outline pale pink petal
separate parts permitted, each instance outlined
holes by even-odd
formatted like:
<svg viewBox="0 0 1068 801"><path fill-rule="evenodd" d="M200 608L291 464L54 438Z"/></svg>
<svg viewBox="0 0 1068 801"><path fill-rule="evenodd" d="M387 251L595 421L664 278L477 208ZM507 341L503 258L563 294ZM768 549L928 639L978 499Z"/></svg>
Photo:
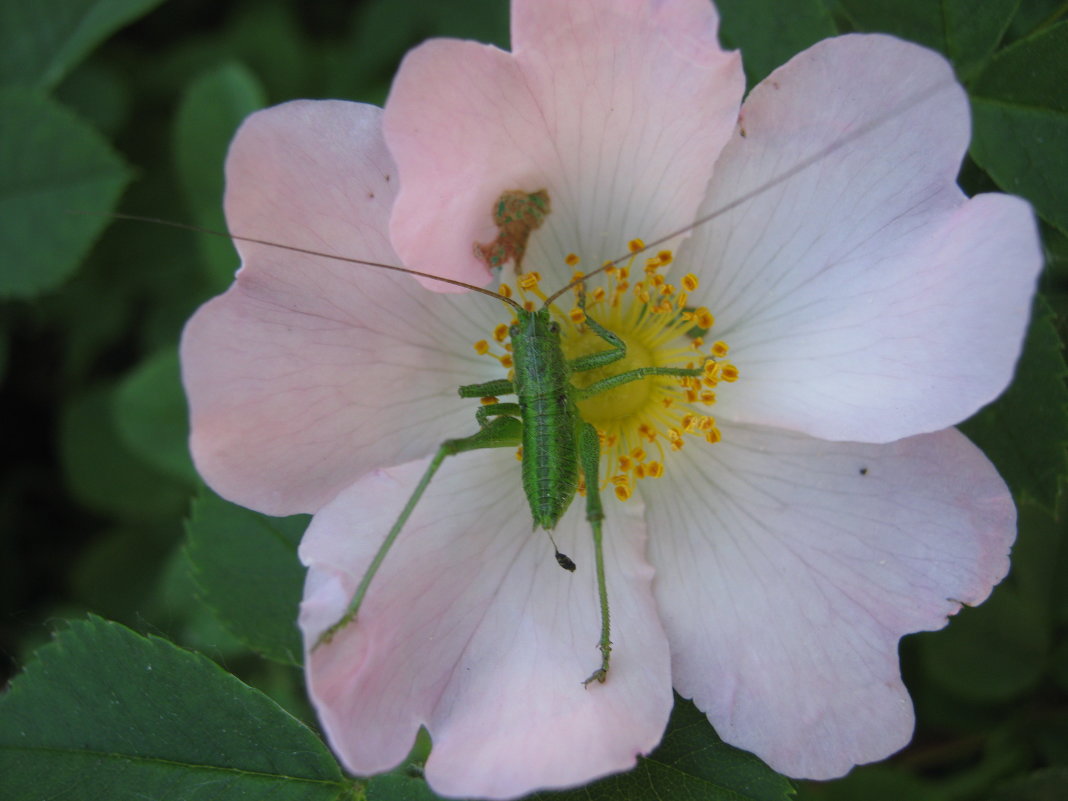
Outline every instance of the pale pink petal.
<svg viewBox="0 0 1068 801"><path fill-rule="evenodd" d="M474 253L474 245L496 239L492 211L502 191L547 189L553 209L545 225L533 235L523 268L540 271L552 290L572 271L562 263L565 255L574 251L588 267L625 253L628 239L664 235L693 218L720 150L731 134L744 85L739 56L719 49L715 10L706 0L665 3L648 0L526 0L513 4L514 55L476 43L439 40L426 43L407 56L393 85L385 115L386 137L401 174L401 189L391 227L393 242L407 264L418 267L448 263L464 281L486 283L489 273Z"/></svg>
<svg viewBox="0 0 1068 801"><path fill-rule="evenodd" d="M456 386L501 376L498 364L473 352L472 343L487 336L508 314L491 298L446 296L425 291L410 277L251 243L237 242L244 264L232 289L202 307L185 328L182 345L183 377L191 409L193 455L200 473L217 492L234 501L270 514L312 512L369 469L426 454L447 437L475 431L472 404L457 397ZM295 102L260 112L243 124L228 159L227 215L234 234L390 263L398 263L384 235L396 183L394 169L380 137L380 109L340 102Z"/></svg>
<svg viewBox="0 0 1068 801"><path fill-rule="evenodd" d="M711 447L686 448L661 480L641 485L648 505L650 552L658 573L654 591L671 644L674 686L682 695L693 698L726 741L751 751L788 776L822 779L842 775L856 764L881 759L909 742L914 713L899 674L897 645L904 633L941 628L962 604L979 604L1008 570L1008 552L1015 535L1015 512L1008 489L984 455L955 429L880 445L826 442L800 435L732 425L723 429L724 441Z"/></svg>
<svg viewBox="0 0 1068 801"><path fill-rule="evenodd" d="M700 215L706 215L847 137L844 144L817 163L702 226L685 247L678 264L702 275L701 299L717 317L715 336L728 342L743 379L722 394L719 417L789 428L830 439L877 442L944 428L962 420L996 397L1008 385L1021 346L1042 257L1035 222L1025 201L1004 195L981 195L967 202L954 181L969 138L968 102L946 62L933 52L889 37L859 35L824 41L801 54L756 87L744 106L738 134L724 150Z"/></svg>
<svg viewBox="0 0 1068 801"><path fill-rule="evenodd" d="M510 798L543 787L570 786L631 767L637 755L653 749L662 735L671 707L670 671L666 642L651 595L652 571L644 556L645 530L640 507L610 510L605 539L614 646L608 682L584 687L582 681L601 663L596 645L600 630L591 540L581 498L577 498L554 534L561 549L578 563L574 574L558 567L545 531L533 531L513 451L478 451L447 459L372 583L357 621L306 657L311 694L332 747L349 769L361 775L389 769L406 757L419 726L426 725L435 743L425 773L435 791L448 796ZM317 513L301 547L301 558L310 568L300 622L308 643L338 617L427 462L423 460L368 475Z"/></svg>

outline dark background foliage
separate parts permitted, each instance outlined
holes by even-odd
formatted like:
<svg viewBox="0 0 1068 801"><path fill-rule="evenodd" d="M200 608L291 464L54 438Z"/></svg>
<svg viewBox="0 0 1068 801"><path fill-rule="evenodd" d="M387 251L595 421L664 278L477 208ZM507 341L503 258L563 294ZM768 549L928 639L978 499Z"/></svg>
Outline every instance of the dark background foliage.
<svg viewBox="0 0 1068 801"><path fill-rule="evenodd" d="M402 53L429 36L466 37L508 46L507 6L503 0L248 0L0 0L0 420L3 424L0 491L0 680L26 670L0 700L0 797L29 801L63 792L65 798L432 798L417 775L425 741L399 771L366 784L346 779L318 740L301 685L299 645L293 622L302 574L294 553L305 519L272 520L224 503L200 485L185 448L187 430L175 348L182 325L195 307L228 286L238 259L226 239L98 216L114 209L221 229L222 160L233 131L245 115L263 106L298 97L338 97L382 104ZM1042 219L1048 262L1018 380L1004 397L963 426L997 464L1016 494L1022 520L1012 573L982 608L966 610L943 632L908 637L901 646L905 676L916 700L918 727L914 743L899 755L832 783L798 783L798 796L813 801L1049 801L1068 798L1068 566L1063 486L1067 433L1064 346L1068 314L1068 5L1055 0L721 0L723 41L743 51L750 84L821 37L852 30L892 32L948 55L973 98L974 140L960 180L968 192L999 190L1027 196ZM556 796L591 798L779 799L790 786L749 758L722 745L691 706L680 702L664 746L634 773ZM195 734L202 747L183 752L166 734L132 740L120 732L153 727ZM307 752L309 758L262 767L257 755L270 748ZM155 773L159 759L173 760L175 775ZM143 683L143 665L157 665L156 683ZM85 614L116 620L149 638ZM103 701L122 698L123 713Z"/></svg>

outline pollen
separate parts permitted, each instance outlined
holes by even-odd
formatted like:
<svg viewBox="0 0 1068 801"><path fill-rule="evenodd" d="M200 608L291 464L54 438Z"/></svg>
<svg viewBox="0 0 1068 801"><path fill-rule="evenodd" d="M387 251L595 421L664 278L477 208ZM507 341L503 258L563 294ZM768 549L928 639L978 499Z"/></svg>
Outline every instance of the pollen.
<svg viewBox="0 0 1068 801"><path fill-rule="evenodd" d="M565 263L569 266L573 267L579 264L580 262L579 256L573 253L569 253L565 258Z"/></svg>

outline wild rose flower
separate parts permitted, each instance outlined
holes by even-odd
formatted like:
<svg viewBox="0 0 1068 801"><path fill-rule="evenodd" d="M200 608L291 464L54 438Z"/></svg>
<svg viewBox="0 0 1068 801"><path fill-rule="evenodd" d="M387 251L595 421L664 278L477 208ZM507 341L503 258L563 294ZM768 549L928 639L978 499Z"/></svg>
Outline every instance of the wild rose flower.
<svg viewBox="0 0 1068 801"><path fill-rule="evenodd" d="M884 36L848 36L819 43L756 86L738 113L744 83L737 54L723 53L714 9L703 0L518 0L513 5L513 53L469 42L431 41L413 51L402 66L385 109L341 102L295 102L250 117L235 139L227 166L226 210L233 233L484 284L498 231L491 210L504 193L547 191L551 210L525 243L525 268L551 293L569 282L574 253L590 271L638 238L654 241L702 219L815 155L816 162L662 246L661 283L619 292L621 276L590 280L591 313L653 365L700 357L683 329L716 320L705 344L721 357L727 343L738 381L643 380L637 394L582 406L583 415L605 433L602 482L613 654L607 683L586 688L600 632L591 543L581 498L552 533L579 568L561 571L543 532L532 532L514 452L488 449L447 459L374 579L356 621L306 656L309 687L328 737L349 770L362 774L386 770L404 759L421 724L435 741L425 774L439 794L505 798L627 769L662 737L675 689L693 699L725 738L793 777L832 778L907 742L914 720L896 658L902 634L940 628L961 605L980 603L1007 571L1016 513L1009 492L987 459L952 426L995 398L1009 384L1041 258L1030 209L1003 194L965 198L954 181L970 136L966 96L939 55ZM473 434L475 403L457 398L456 387L506 376L507 356L492 334L509 319L500 303L411 277L255 244L238 242L243 264L233 288L204 306L188 324L182 346L200 472L226 498L272 515L314 513L300 555L309 568L301 625L309 647L340 616L432 454L444 439ZM670 285L666 335L650 333L661 285ZM581 330L565 319L565 350L583 349Z"/></svg>

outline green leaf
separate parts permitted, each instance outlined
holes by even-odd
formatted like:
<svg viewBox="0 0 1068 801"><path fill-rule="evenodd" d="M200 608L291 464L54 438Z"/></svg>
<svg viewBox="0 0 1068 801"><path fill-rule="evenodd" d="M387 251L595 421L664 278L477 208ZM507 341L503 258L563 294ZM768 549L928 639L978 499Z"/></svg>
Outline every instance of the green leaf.
<svg viewBox="0 0 1068 801"><path fill-rule="evenodd" d="M74 271L100 231L110 222L105 213L111 211L129 177L123 162L93 129L46 97L31 90L10 88L0 90L0 251L5 255L0 262L0 297L31 297L56 286Z"/></svg>
<svg viewBox="0 0 1068 801"><path fill-rule="evenodd" d="M947 49L942 4L933 0L837 0L838 9L856 30L886 32L945 53Z"/></svg>
<svg viewBox="0 0 1068 801"><path fill-rule="evenodd" d="M691 702L677 697L665 737L660 746L648 757L639 759L638 767L628 773L606 778L581 789L535 794L532 798L548 801L691 801L784 801L795 794L790 782L770 769L755 756L723 743L701 712Z"/></svg>
<svg viewBox="0 0 1068 801"><path fill-rule="evenodd" d="M366 790L366 801L438 801L441 797L435 794L421 778L397 773L390 773L372 777L368 782Z"/></svg>
<svg viewBox="0 0 1068 801"><path fill-rule="evenodd" d="M964 608L942 632L917 634L923 664L929 675L945 690L958 697L982 703L1004 702L1016 698L1036 685L1043 672L1050 645L1044 610L1022 598L1011 586L1001 586L979 608Z"/></svg>
<svg viewBox="0 0 1068 801"><path fill-rule="evenodd" d="M184 509L190 492L187 488L143 462L127 449L120 439L112 419L113 391L110 387L96 387L72 398L63 410L60 426L61 455L68 488L76 499L89 508L128 519L155 519L179 516Z"/></svg>
<svg viewBox="0 0 1068 801"><path fill-rule="evenodd" d="M959 76L966 79L988 62L1009 28L1020 4L1019 0L908 0L837 0L840 11L856 30L889 33L939 51L951 59Z"/></svg>
<svg viewBox="0 0 1068 801"><path fill-rule="evenodd" d="M98 536L86 545L67 576L72 598L95 612L117 619L126 624L142 627L151 616L152 600L181 532L178 522L169 521L165 524L116 527Z"/></svg>
<svg viewBox="0 0 1068 801"><path fill-rule="evenodd" d="M188 437L187 407L180 379L180 369L177 348L169 348L149 358L123 379L119 385L115 397L115 414L118 431L125 445L144 460L171 476L191 484L196 482L197 476L190 457L187 443Z"/></svg>
<svg viewBox="0 0 1068 801"><path fill-rule="evenodd" d="M1022 195L1032 202L1038 214L1064 232L1068 232L1068 152L1068 93L1063 90L1068 80L1068 20L1018 42L997 55L976 79L971 89L975 129L970 153L975 160L1006 191Z"/></svg>
<svg viewBox="0 0 1068 801"><path fill-rule="evenodd" d="M1068 472L1065 447L1068 442L1068 389L1065 384L1066 368L1052 314L1044 300L1039 296L1013 384L1001 397L962 425L961 430L980 446L997 467L1015 494L1029 497L1050 510L1055 506L1060 479Z"/></svg>
<svg viewBox="0 0 1068 801"><path fill-rule="evenodd" d="M753 86L800 51L825 38L836 35L836 30L831 15L821 0L793 0L786 9L780 0L719 0L716 4L721 16L720 37L725 48L741 49L748 85Z"/></svg>
<svg viewBox="0 0 1068 801"><path fill-rule="evenodd" d="M194 568L194 575L204 599L231 633L268 658L288 664L301 664L302 646L296 622L305 571L297 559L296 548L309 520L305 515L282 518L271 518L227 502L204 490L194 503L191 518L187 523L189 556Z"/></svg>
<svg viewBox="0 0 1068 801"><path fill-rule="evenodd" d="M217 231L226 230L222 209L225 156L236 129L247 116L266 104L264 92L256 78L240 63L227 63L201 75L184 93L175 123L174 134L176 167L190 212L198 225ZM232 244L226 238L204 235L197 239L208 268L208 276L215 290L222 290L231 283L239 261Z"/></svg>
<svg viewBox="0 0 1068 801"><path fill-rule="evenodd" d="M0 84L16 84L50 88L110 34L159 5L162 0L32 0L0 0Z"/></svg>
<svg viewBox="0 0 1068 801"><path fill-rule="evenodd" d="M94 618L72 623L41 649L0 702L0 796L9 799L63 798L69 801L141 801L148 799L283 801L333 801L348 789L339 768L321 741L308 729L259 692L248 687L206 658L154 637L145 638L118 624Z"/></svg>
<svg viewBox="0 0 1068 801"><path fill-rule="evenodd" d="M945 20L948 54L953 61L959 75L966 78L989 60L1005 34L1020 4L1020 0L984 0L978 3L973 0L941 0Z"/></svg>
<svg viewBox="0 0 1068 801"><path fill-rule="evenodd" d="M132 94L131 79L119 70L95 63L89 62L73 72L56 89L55 98L105 134L112 136L120 131L128 121L131 110Z"/></svg>

